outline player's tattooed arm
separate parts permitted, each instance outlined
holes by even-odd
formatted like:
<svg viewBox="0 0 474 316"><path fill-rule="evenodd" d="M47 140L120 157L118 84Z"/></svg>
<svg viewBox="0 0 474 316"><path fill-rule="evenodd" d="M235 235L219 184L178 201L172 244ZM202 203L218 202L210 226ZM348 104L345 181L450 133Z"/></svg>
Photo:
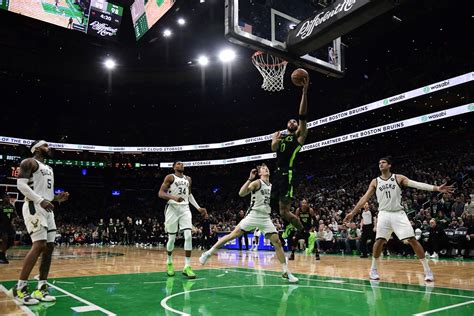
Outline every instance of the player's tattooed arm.
<svg viewBox="0 0 474 316"><path fill-rule="evenodd" d="M174 196L168 193L168 191L174 180L173 176L170 174L165 177L164 181L161 186L158 195L159 197L165 200L173 200L177 202L181 202L185 200L181 197Z"/></svg>

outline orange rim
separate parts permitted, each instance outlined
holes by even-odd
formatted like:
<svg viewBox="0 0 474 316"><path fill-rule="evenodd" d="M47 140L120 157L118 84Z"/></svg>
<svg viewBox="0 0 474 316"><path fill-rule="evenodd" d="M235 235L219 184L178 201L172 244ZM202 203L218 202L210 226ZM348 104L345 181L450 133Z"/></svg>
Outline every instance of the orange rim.
<svg viewBox="0 0 474 316"><path fill-rule="evenodd" d="M261 67L270 67L270 68L279 66L286 65L288 62L279 57L274 56L267 53L265 53L261 51L256 51L252 56L252 60L253 60L255 64ZM283 61L279 63L269 64L259 62L256 60L257 56L260 56L264 54L267 54L274 57L282 60Z"/></svg>

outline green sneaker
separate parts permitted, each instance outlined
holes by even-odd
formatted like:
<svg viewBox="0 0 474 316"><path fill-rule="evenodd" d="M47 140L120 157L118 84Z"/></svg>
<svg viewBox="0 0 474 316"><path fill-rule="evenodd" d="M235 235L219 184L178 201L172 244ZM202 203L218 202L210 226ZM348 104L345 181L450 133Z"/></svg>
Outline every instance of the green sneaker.
<svg viewBox="0 0 474 316"><path fill-rule="evenodd" d="M183 271L183 275L185 275L188 279L192 279L196 278L196 274L195 274L190 266L186 267L185 267Z"/></svg>
<svg viewBox="0 0 474 316"><path fill-rule="evenodd" d="M282 235L283 240L284 239L288 238L288 237L293 229L295 228L292 224L288 224L285 229L285 230Z"/></svg>
<svg viewBox="0 0 474 316"><path fill-rule="evenodd" d="M168 263L167 266L167 275L171 277L175 275L174 268L172 263Z"/></svg>
<svg viewBox="0 0 474 316"><path fill-rule="evenodd" d="M52 302L56 301L56 298L54 296L50 295L48 289L48 285L46 284L44 284L41 288L36 290L31 294L32 298L39 300L37 301L46 302Z"/></svg>

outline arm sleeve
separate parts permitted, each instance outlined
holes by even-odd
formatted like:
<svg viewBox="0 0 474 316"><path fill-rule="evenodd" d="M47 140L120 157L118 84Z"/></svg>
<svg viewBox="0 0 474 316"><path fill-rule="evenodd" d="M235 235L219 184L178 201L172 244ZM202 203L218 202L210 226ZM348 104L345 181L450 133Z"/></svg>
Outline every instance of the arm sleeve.
<svg viewBox="0 0 474 316"><path fill-rule="evenodd" d="M407 186L409 187L418 189L426 191L436 191L435 188L435 186L429 184L418 182L412 180L408 180Z"/></svg>
<svg viewBox="0 0 474 316"><path fill-rule="evenodd" d="M17 180L17 187L20 192L29 200L32 201L37 204L41 203L44 199L39 195L32 190L28 185L28 179L22 178L18 179Z"/></svg>
<svg viewBox="0 0 474 316"><path fill-rule="evenodd" d="M196 201L193 195L194 194L190 194L189 199L189 201L191 204L192 205L197 209L200 209L200 207Z"/></svg>

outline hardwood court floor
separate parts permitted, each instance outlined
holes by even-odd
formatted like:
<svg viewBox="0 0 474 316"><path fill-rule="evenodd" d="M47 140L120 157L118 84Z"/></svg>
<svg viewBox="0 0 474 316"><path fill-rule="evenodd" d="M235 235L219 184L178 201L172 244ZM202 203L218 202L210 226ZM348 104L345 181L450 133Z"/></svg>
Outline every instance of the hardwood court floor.
<svg viewBox="0 0 474 316"><path fill-rule="evenodd" d="M0 282L3 286L0 296L0 314L76 315L83 312L89 315L248 315L396 315L474 315L474 261L430 261L436 280L427 286L423 280L422 267L418 260L394 258L382 259L379 269L381 282L367 281L367 274L371 260L350 256L322 256L320 262L311 257L300 255L288 265L301 281L296 285L290 285L280 278L280 266L272 252L245 252L222 250L203 267L196 261L200 251L195 250L192 264L198 277L193 281L185 279L180 273L184 263L183 250L176 250L174 258L176 277L168 278L165 273L166 253L164 249L146 249L131 247L100 248L95 247L56 248L49 282L58 299L55 304L42 304L30 309L20 309L3 293L14 284L21 267L21 259L27 250L15 249L9 253L12 257L10 265L0 265ZM33 288L37 282L31 282Z"/></svg>

